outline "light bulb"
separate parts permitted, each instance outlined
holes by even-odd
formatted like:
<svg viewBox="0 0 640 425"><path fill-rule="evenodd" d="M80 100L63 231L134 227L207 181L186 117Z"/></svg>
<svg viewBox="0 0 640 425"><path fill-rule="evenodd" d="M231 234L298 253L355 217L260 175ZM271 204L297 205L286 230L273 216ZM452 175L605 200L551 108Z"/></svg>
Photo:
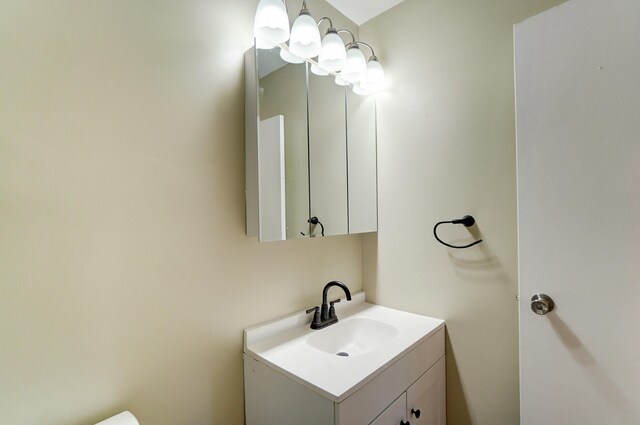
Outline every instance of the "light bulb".
<svg viewBox="0 0 640 425"><path fill-rule="evenodd" d="M320 76L326 76L330 73L318 65L314 63L314 64L311 65L310 69L313 74Z"/></svg>
<svg viewBox="0 0 640 425"><path fill-rule="evenodd" d="M354 44L347 52L347 60L346 65L341 72L342 79L352 84L356 83L364 79L366 75L367 67L364 55L358 47Z"/></svg>
<svg viewBox="0 0 640 425"><path fill-rule="evenodd" d="M254 22L254 36L262 38L274 44L286 42L289 38L290 33L289 28L289 21L287 12L284 4L282 0L260 0L256 12Z"/></svg>
<svg viewBox="0 0 640 425"><path fill-rule="evenodd" d="M283 48L281 48L280 53L280 57L285 61L289 63L296 64L300 64L304 62L304 60L295 55L294 55L289 51Z"/></svg>
<svg viewBox="0 0 640 425"><path fill-rule="evenodd" d="M315 21L310 15L307 9L303 9L294 22L291 31L291 36L289 44L291 53L292 53L301 58L311 58L316 56L319 54L321 47L320 33L317 25Z"/></svg>
<svg viewBox="0 0 640 425"><path fill-rule="evenodd" d="M347 56L346 50L342 40L334 28L329 28L321 44L321 48L318 59L319 65L331 72L338 72L342 70L346 64Z"/></svg>
<svg viewBox="0 0 640 425"><path fill-rule="evenodd" d="M378 85L383 83L385 77L384 70L382 66L378 61L376 56L372 56L369 60L367 64L366 82L373 85Z"/></svg>

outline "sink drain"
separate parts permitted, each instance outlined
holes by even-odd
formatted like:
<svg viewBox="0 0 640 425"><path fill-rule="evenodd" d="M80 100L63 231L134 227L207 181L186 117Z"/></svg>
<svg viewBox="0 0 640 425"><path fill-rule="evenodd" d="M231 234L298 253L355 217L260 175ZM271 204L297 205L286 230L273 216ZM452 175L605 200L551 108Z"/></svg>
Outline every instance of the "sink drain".
<svg viewBox="0 0 640 425"><path fill-rule="evenodd" d="M349 353L345 352L339 352L335 354L338 356L347 357L349 356Z"/></svg>

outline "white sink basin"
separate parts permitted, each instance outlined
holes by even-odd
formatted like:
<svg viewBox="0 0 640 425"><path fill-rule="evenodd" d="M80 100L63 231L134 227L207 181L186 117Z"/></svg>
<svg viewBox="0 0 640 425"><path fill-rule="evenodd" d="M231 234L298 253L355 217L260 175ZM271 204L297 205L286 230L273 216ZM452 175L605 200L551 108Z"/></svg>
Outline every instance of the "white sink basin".
<svg viewBox="0 0 640 425"><path fill-rule="evenodd" d="M318 350L343 357L352 357L361 355L377 349L391 342L391 339L398 335L398 330L394 327L386 323L367 318L352 317L339 322L319 332L312 333L306 340L307 344Z"/></svg>
<svg viewBox="0 0 640 425"><path fill-rule="evenodd" d="M363 293L354 294L352 302L342 302L335 306L339 322L319 330L310 329L311 316L302 312L246 329L244 333L244 354L280 372L335 402L340 402L412 349L440 330L445 325L442 320L366 303Z"/></svg>

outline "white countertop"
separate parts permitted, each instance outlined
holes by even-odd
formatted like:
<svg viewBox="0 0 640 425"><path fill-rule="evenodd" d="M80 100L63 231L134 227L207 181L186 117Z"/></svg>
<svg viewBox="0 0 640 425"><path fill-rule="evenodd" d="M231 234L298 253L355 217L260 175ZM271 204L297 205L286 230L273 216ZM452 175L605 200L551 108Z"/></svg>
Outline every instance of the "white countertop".
<svg viewBox="0 0 640 425"><path fill-rule="evenodd" d="M339 322L322 330L310 330L312 314L308 315L303 311L289 316L251 327L244 331L244 354L275 369L311 389L336 402L341 402L363 385L416 346L427 339L444 326L443 320L401 311L364 302L364 292L354 294L352 302L343 301L335 306ZM306 342L309 337L319 332L324 332L334 327L336 333L341 323L345 323L351 318L365 318L389 324L399 331L377 349L352 357L342 357L313 348Z"/></svg>

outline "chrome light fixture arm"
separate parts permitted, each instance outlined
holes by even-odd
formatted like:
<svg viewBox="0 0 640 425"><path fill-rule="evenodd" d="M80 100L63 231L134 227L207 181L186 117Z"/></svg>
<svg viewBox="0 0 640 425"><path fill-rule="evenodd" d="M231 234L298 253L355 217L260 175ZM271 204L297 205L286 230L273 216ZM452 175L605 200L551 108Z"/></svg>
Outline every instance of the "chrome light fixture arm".
<svg viewBox="0 0 640 425"><path fill-rule="evenodd" d="M357 40L354 39L354 41L350 43L346 46L347 49L352 46L356 46L363 45L370 49L371 51L371 57L369 58L375 58L373 59L377 60L377 57L373 48L367 43Z"/></svg>
<svg viewBox="0 0 640 425"><path fill-rule="evenodd" d="M318 27L320 27L321 23L325 21L325 20L329 22L329 27L332 28L333 28L333 24L330 18L328 17L321 17L317 22Z"/></svg>
<svg viewBox="0 0 640 425"><path fill-rule="evenodd" d="M343 33L347 33L351 36L352 40L353 41L349 43L348 42L347 47L353 43L356 43L356 40L354 35L350 30L344 29L340 29L336 31L339 33L337 34Z"/></svg>

